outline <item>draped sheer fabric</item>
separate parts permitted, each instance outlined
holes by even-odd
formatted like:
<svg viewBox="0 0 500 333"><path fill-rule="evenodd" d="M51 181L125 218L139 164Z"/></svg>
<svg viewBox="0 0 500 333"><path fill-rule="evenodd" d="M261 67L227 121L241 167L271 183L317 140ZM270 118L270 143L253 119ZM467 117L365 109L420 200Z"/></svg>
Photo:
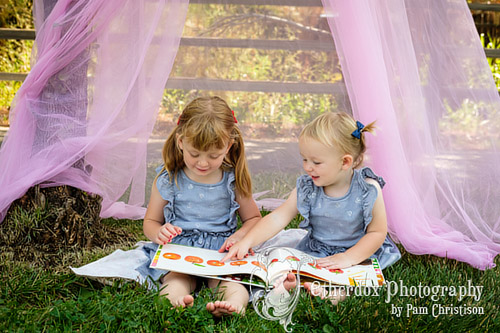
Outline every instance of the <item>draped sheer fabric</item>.
<svg viewBox="0 0 500 333"><path fill-rule="evenodd" d="M188 5L188 0L119 0L113 1L99 0L81 1L59 0L48 15L43 1L35 1L35 16L38 29L32 69L16 96L15 105L10 115L11 125L0 152L0 219L4 218L7 209L12 201L20 197L32 186L40 183L44 186L69 185L103 196L101 216L140 218L146 212L143 206L145 193L147 141L154 124L162 94L176 55ZM117 201L128 190L128 205Z"/></svg>
<svg viewBox="0 0 500 333"><path fill-rule="evenodd" d="M384 191L390 234L410 252L417 254L432 254L464 261L478 268L493 267L493 259L500 251L500 206L499 169L500 155L498 151L500 118L500 100L466 1L409 0L405 1L361 1L323 0L337 48L355 117L366 122L376 119L379 130L376 136L368 138L370 165L388 181ZM468 116L463 115L472 109Z"/></svg>
<svg viewBox="0 0 500 333"><path fill-rule="evenodd" d="M333 82L331 96L317 102L317 110L299 117L298 125L302 125L321 112L339 110L350 112L364 124L377 119L377 136L368 135L368 155L365 163L388 181L384 191L390 235L411 253L437 255L460 260L482 269L493 267L493 261L500 249L500 206L494 201L499 199L499 161L500 101L466 2L461 0L356 0L322 0L324 11L319 20L318 9L300 10L301 24L285 23L303 31L298 37L306 35L323 44L328 53L328 82ZM10 117L11 126L0 152L0 219L4 218L9 205L37 183L44 186L69 185L103 196L102 217L142 218L155 167L161 162L161 146L168 132L152 132L165 85L195 70L205 75L211 71L199 69L201 57L210 57L212 51L194 55L187 46L179 46L188 9L188 0L97 0L81 1L59 0L51 11L45 8L48 1L38 0L36 6L37 37L31 72L18 93ZM246 138L248 158L254 179L271 168L281 174L292 174L291 187L301 166L294 132L286 141L281 136L270 139ZM252 39L241 24L255 18L271 40L283 35L273 24L286 21L260 12L256 6L236 20L221 21L226 25L209 37ZM189 86L194 95L214 82L201 80ZM306 69L298 68L295 73L282 73L282 80L305 76ZM238 57L226 57L219 67L235 66ZM287 104L270 107L271 113L288 113ZM274 184L264 181L257 191L271 190ZM248 104L248 112L261 112L258 107ZM223 52L224 44L210 49ZM189 27L184 30L184 37L195 29ZM231 83L225 83L225 90L234 88ZM235 109L238 118L246 111ZM333 38L323 30L329 26ZM318 23L312 30L305 25ZM332 79L338 77L340 67L343 79ZM231 95L229 104L239 96ZM245 118L238 123L245 128ZM255 101L262 96L256 91ZM272 205L279 201L268 200Z"/></svg>

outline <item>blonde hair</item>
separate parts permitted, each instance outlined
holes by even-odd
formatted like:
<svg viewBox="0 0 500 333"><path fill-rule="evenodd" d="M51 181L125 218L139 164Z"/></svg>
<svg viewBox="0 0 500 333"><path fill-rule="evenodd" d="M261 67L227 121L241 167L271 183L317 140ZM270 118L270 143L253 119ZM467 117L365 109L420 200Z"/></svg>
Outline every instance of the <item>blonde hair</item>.
<svg viewBox="0 0 500 333"><path fill-rule="evenodd" d="M179 171L185 167L182 150L177 145L177 137L187 140L196 149L202 151L207 151L211 149L222 149L232 142L232 146L224 159L222 166L223 170L235 169L236 189L242 196L251 196L252 188L250 173L245 156L244 145L241 131L236 124L236 120L231 109L223 99L217 96L196 98L187 105L182 112L179 118L178 123L167 139L164 145L162 155L164 163L164 167L171 176L171 181L174 180L176 184Z"/></svg>
<svg viewBox="0 0 500 333"><path fill-rule="evenodd" d="M344 112L332 112L322 114L304 127L299 137L305 137L314 139L329 147L338 149L343 154L350 154L353 158L353 168L361 166L366 148L364 136L364 132L374 133L375 127L375 121L368 124L360 130L360 138L355 137L351 134L358 129L356 122L350 115Z"/></svg>

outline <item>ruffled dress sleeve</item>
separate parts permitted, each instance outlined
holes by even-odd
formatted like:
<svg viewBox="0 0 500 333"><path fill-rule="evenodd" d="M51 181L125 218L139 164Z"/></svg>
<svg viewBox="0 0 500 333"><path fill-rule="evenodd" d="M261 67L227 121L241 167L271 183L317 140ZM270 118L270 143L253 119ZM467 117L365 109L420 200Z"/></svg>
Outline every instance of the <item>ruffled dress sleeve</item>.
<svg viewBox="0 0 500 333"><path fill-rule="evenodd" d="M156 184L158 190L162 198L167 201L167 203L164 208L164 213L165 221L169 222L174 221L176 217L174 212L175 186L175 182L171 181L169 175L167 171L163 169L163 164L156 169L156 173L159 173L157 177Z"/></svg>
<svg viewBox="0 0 500 333"><path fill-rule="evenodd" d="M369 225L373 217L372 213L373 207L378 195L377 189L374 185L367 182L365 178L370 178L375 180L379 183L381 188L384 188L385 182L382 177L377 176L370 168L366 167L356 171L355 176L354 176L359 184L362 192L362 198L364 230L366 231L367 226Z"/></svg>
<svg viewBox="0 0 500 333"><path fill-rule="evenodd" d="M312 179L307 175L301 175L297 180L296 184L297 194L297 209L304 219L300 224L299 227L307 230L311 229L310 222L310 214L312 202L316 194L314 190L314 184Z"/></svg>

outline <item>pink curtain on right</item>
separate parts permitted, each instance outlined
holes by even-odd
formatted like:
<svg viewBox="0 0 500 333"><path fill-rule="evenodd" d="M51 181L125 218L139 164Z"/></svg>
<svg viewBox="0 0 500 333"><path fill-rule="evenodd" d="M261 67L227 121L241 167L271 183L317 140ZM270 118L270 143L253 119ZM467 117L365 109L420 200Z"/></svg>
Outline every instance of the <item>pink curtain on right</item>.
<svg viewBox="0 0 500 333"><path fill-rule="evenodd" d="M500 98L495 86L469 9L465 0L355 0L322 0L339 55L354 114L364 124L376 119L379 129L376 136L368 136L369 164L388 182L384 190L390 235L410 252L416 254L431 254L463 261L481 269L494 267L494 258L500 251L500 155L498 151L500 124Z"/></svg>

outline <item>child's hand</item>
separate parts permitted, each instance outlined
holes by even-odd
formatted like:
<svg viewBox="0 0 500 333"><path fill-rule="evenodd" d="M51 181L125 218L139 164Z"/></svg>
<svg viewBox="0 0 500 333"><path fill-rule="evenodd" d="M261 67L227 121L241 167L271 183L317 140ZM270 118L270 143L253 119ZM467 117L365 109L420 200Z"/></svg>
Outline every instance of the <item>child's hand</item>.
<svg viewBox="0 0 500 333"><path fill-rule="evenodd" d="M233 245L237 243L242 239L244 235L241 233L237 231L225 240L224 244L222 245L218 251L219 252L221 253L226 251L230 249ZM253 250L253 249L250 248L249 251L253 256L255 254Z"/></svg>
<svg viewBox="0 0 500 333"><path fill-rule="evenodd" d="M223 262L230 259L233 260L238 259L242 259L246 256L247 256L249 251L254 251L252 250L251 250L249 245L246 245L244 241L240 241L235 244L231 247L230 247L228 252L225 257L221 260Z"/></svg>
<svg viewBox="0 0 500 333"><path fill-rule="evenodd" d="M334 255L322 258L316 260L317 265L321 267L321 268L332 269L339 269L351 267L353 265L350 259L346 253L338 253Z"/></svg>
<svg viewBox="0 0 500 333"><path fill-rule="evenodd" d="M179 235L182 231L182 229L169 223L164 223L158 231L157 236L156 234L156 239L152 241L158 244L164 245L170 242L175 236Z"/></svg>

